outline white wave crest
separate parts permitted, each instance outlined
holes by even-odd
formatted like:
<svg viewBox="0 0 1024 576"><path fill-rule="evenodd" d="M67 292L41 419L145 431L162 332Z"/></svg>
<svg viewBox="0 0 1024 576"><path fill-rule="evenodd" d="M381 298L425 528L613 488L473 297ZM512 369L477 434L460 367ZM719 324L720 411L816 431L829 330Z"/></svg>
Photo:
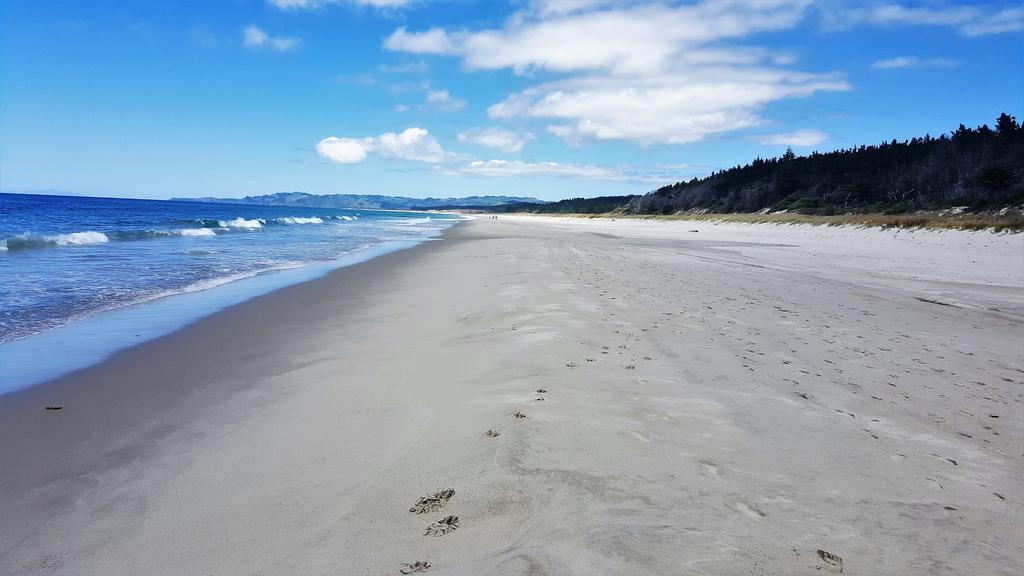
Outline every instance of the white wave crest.
<svg viewBox="0 0 1024 576"><path fill-rule="evenodd" d="M101 232L88 231L61 234L45 237L46 240L60 246L71 245L83 245L90 244L105 243L109 241L107 235Z"/></svg>
<svg viewBox="0 0 1024 576"><path fill-rule="evenodd" d="M343 215L339 217L339 218L345 221L353 221L357 219L357 217L351 216L347 216Z"/></svg>
<svg viewBox="0 0 1024 576"><path fill-rule="evenodd" d="M258 271L247 271L226 276L207 279L194 282L176 291L170 291L161 294L161 296L172 295L179 292L188 293L203 291L236 281L252 277L257 275Z"/></svg>
<svg viewBox="0 0 1024 576"><path fill-rule="evenodd" d="M226 221L221 219L218 223L220 227L227 228L259 229L261 228L265 221L261 219L257 219L247 220L241 217L235 219Z"/></svg>
<svg viewBox="0 0 1024 576"><path fill-rule="evenodd" d="M429 217L417 218L413 218L398 220L388 221L387 223L396 225L407 226L414 226L418 225L427 224L431 222L431 218Z"/></svg>
<svg viewBox="0 0 1024 576"><path fill-rule="evenodd" d="M313 216L315 217L286 217L276 218L275 222L286 224L322 224L323 220L321 218Z"/></svg>
<svg viewBox="0 0 1024 576"><path fill-rule="evenodd" d="M196 229L183 229L179 230L179 234L183 236L197 237L206 236L216 236L215 230L208 228L200 228Z"/></svg>

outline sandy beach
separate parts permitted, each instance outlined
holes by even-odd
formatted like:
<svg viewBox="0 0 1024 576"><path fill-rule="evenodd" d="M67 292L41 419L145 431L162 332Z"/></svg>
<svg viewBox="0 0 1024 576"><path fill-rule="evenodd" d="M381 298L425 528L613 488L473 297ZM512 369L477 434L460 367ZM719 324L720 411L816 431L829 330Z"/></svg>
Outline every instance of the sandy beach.
<svg viewBox="0 0 1024 576"><path fill-rule="evenodd" d="M563 575L605 574L776 575L839 573L858 575L1015 575L1024 573L1024 235L629 220L521 217L461 222L438 239L245 302L64 378L0 398L0 573L14 575L250 575L398 574L403 564L426 560L430 574ZM422 496L450 487L455 493L443 507L420 514L409 511ZM458 526L426 535L430 524L457 515Z"/></svg>

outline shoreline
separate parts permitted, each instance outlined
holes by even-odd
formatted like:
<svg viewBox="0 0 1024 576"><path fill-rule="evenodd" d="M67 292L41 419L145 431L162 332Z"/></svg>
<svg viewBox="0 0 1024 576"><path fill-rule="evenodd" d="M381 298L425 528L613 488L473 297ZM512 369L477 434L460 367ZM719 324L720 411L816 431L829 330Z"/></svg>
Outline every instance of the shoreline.
<svg viewBox="0 0 1024 576"><path fill-rule="evenodd" d="M422 241L412 246L395 249L377 257L332 269L306 280L282 286L216 310L150 339L116 350L109 355L90 364L47 380L0 395L0 421L7 421L8 410L21 411L20 406L35 405L50 405L72 408L60 400L69 394L87 403L90 396L114 395L121 399L130 399L130 386L125 386L122 379L108 377L110 373L131 372L135 366L151 362L170 353L201 357L200 351L204 346L196 344L197 340L224 342L230 339L222 324L234 322L242 325L243 329L257 330L261 327L264 308L268 306L279 306L295 298L305 297L308 293L317 291L321 284L361 285L368 282L355 277L366 272L365 267L378 270L401 266L401 260L415 257L415 251L424 247L430 241ZM188 392L181 390L161 401L176 401ZM120 383L119 390L104 389ZM442 239L450 228L443 231L438 239ZM4 460L9 455L5 452L0 460Z"/></svg>
<svg viewBox="0 0 1024 576"><path fill-rule="evenodd" d="M842 556L849 573L1014 573L1024 566L1024 541L1014 527L1024 508L1024 471L1015 451L1024 437L1016 388L1024 379L1013 344L1024 318L1023 286L1013 283L1015 236L979 255L972 244L921 236L916 244L876 231L841 236L836 229L775 231L763 236L725 226L693 233L670 224L506 217L463 222L430 241L242 302L63 378L0 397L0 571L23 574L250 574L397 573L401 563L429 560L438 573L747 574L753 565L778 574L820 574L819 549ZM442 512L417 516L407 510L422 495L450 486L457 492ZM424 527L448 513L461 516L460 529L442 537L423 537Z"/></svg>
<svg viewBox="0 0 1024 576"><path fill-rule="evenodd" d="M218 283L210 288L192 291L184 290L123 305L112 309L91 312L82 317L32 335L0 344L0 396L49 381L81 369L96 365L120 351L171 333L226 308L287 287L319 278L334 271L434 240L440 234L432 234L416 239L389 240L353 251L329 261L313 262L298 266L258 272L248 276ZM62 349L63 357L58 365L51 360L53 349Z"/></svg>

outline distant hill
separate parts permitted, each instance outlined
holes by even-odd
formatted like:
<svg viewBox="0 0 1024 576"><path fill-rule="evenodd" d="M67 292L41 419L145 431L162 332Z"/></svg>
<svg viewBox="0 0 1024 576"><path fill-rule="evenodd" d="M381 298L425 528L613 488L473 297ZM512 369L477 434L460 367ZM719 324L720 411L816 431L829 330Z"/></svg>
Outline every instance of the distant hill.
<svg viewBox="0 0 1024 576"><path fill-rule="evenodd" d="M631 195L627 196L609 196L590 198L574 198L545 203L529 202L511 202L507 204L485 207L473 207L460 204L440 207L436 209L463 210L474 210L491 213L509 213L522 212L548 214L601 214L610 212L623 207L631 200L640 196Z"/></svg>
<svg viewBox="0 0 1024 576"><path fill-rule="evenodd" d="M409 210L407 209L434 209L454 205L478 208L495 206L513 203L528 203L542 205L544 201L530 197L484 196L472 196L464 198L413 198L393 196L346 194L318 195L300 192L283 192L274 194L236 198L217 198L213 197L195 198L171 198L172 201L206 202L324 208Z"/></svg>

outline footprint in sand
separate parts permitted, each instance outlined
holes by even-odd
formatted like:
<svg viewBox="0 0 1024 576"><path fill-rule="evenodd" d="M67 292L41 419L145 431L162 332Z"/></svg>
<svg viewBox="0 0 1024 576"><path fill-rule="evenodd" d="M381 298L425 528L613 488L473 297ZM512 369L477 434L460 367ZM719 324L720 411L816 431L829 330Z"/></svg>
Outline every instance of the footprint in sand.
<svg viewBox="0 0 1024 576"><path fill-rule="evenodd" d="M742 500L738 500L730 504L734 509L753 519L759 519L767 516L768 515L753 504Z"/></svg>
<svg viewBox="0 0 1024 576"><path fill-rule="evenodd" d="M424 534L425 535L442 536L458 529L459 524L459 520L458 516L450 515L428 526Z"/></svg>
<svg viewBox="0 0 1024 576"><path fill-rule="evenodd" d="M843 573L843 561L841 557L820 549L817 552L818 557L827 564L834 568L837 568L839 573Z"/></svg>
<svg viewBox="0 0 1024 576"><path fill-rule="evenodd" d="M535 391L539 394L543 394L547 393L547 390L542 388L540 388Z"/></svg>
<svg viewBox="0 0 1024 576"><path fill-rule="evenodd" d="M445 506L455 493L454 489L448 488L422 497L409 511L417 514L421 514L438 510Z"/></svg>
<svg viewBox="0 0 1024 576"><path fill-rule="evenodd" d="M518 411L514 413L514 417L517 418L525 418L527 417L526 414L520 411Z"/></svg>
<svg viewBox="0 0 1024 576"><path fill-rule="evenodd" d="M403 574L419 573L427 571L432 565L427 561L417 561L410 563L403 563L400 567L399 571Z"/></svg>
<svg viewBox="0 0 1024 576"><path fill-rule="evenodd" d="M705 469L710 475L717 476L719 472L719 468L714 462L709 459L704 459L698 459L698 461Z"/></svg>
<svg viewBox="0 0 1024 576"><path fill-rule="evenodd" d="M488 429L484 436L491 437L496 437L500 436L500 432L492 429Z"/></svg>

